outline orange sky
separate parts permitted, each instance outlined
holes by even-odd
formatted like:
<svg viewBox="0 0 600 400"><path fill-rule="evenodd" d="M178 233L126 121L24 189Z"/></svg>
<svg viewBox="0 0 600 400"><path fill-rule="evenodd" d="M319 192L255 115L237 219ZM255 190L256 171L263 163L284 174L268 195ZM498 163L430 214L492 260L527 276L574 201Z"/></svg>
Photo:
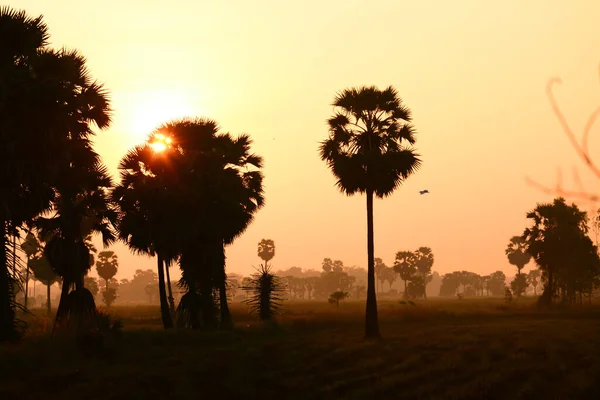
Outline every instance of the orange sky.
<svg viewBox="0 0 600 400"><path fill-rule="evenodd" d="M525 184L526 175L553 186L558 166L564 168L566 184L572 186L571 169L574 165L585 173L553 115L544 93L547 79L560 75L564 83L555 91L574 128L580 132L589 113L600 104L597 67L600 60L600 2L593 0L506 0L502 2L420 0L256 1L106 0L100 3L64 0L17 0L12 6L46 18L53 45L79 49L88 59L89 70L111 91L115 112L113 126L97 138L97 149L116 176L116 165L127 149L143 140L145 134L158 123L177 116L206 116L217 120L226 131L251 134L255 141L254 150L265 158L266 207L258 213L255 223L227 250L229 272L250 273L257 262L256 245L261 238L272 238L276 244L275 268L319 268L324 257L344 260L345 264L366 266L366 218L364 197L345 198L334 186L335 179L317 155L318 142L327 136L326 120L331 114L335 91L358 85L395 86L413 114L423 166L393 197L375 202L375 253L391 266L396 251L430 245L437 257L433 269L443 273L463 268L484 274L498 269L513 274L503 252L509 237L521 233L526 224L525 213L538 202L552 199ZM155 268L153 259L132 256L122 244L114 246L121 259L118 279L130 276L136 268ZM599 183L586 173L582 175L588 188L597 188ZM598 148L598 131L589 147ZM432 193L420 197L418 190L426 188Z"/></svg>

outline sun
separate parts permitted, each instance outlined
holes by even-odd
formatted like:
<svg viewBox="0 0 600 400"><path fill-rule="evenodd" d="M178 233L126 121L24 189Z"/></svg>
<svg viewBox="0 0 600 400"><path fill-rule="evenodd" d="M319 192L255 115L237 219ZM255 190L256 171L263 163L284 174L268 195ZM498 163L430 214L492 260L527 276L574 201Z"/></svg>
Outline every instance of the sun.
<svg viewBox="0 0 600 400"><path fill-rule="evenodd" d="M171 138L159 133L156 133L151 135L148 141L151 148L157 153L163 152L173 143Z"/></svg>
<svg viewBox="0 0 600 400"><path fill-rule="evenodd" d="M187 117L192 117L202 115L203 109L198 109L196 103L187 92L180 90L145 90L136 93L129 99L128 104L131 111L128 122L130 134L139 142L148 140L148 135L160 125L172 120ZM158 145L152 147L162 152L167 147L168 143L162 143L166 146Z"/></svg>

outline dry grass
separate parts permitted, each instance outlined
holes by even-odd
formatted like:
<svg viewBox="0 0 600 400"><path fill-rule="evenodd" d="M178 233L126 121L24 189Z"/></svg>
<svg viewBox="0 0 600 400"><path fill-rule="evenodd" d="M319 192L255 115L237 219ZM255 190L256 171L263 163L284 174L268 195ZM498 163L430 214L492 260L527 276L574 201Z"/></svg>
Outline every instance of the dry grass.
<svg viewBox="0 0 600 400"><path fill-rule="evenodd" d="M111 310L126 325L123 340L114 347L99 354L85 355L65 338L51 339L35 331L20 345L0 348L1 375L5 380L0 389L0 398L122 399L141 398L198 398L219 393L223 399L236 398L318 399L323 398L362 399L366 398L447 399L591 399L600 398L600 306L571 310L537 311L532 300L522 299L508 306L500 299L429 300L411 306L389 301L380 302L379 311L383 340L374 343L362 339L364 303L348 302L336 307L326 303L302 302L287 304L278 326L262 326L247 314L244 305L232 305L237 328L231 332L206 333L185 331L162 332L157 307L116 307Z"/></svg>

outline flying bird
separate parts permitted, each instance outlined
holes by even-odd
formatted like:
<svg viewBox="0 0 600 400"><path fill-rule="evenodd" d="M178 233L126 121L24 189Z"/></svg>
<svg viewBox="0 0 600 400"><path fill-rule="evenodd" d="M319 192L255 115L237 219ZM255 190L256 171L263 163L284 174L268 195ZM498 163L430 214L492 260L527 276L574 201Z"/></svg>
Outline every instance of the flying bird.
<svg viewBox="0 0 600 400"><path fill-rule="evenodd" d="M421 195L429 193L430 192L426 189L424 190L419 191L419 192Z"/></svg>

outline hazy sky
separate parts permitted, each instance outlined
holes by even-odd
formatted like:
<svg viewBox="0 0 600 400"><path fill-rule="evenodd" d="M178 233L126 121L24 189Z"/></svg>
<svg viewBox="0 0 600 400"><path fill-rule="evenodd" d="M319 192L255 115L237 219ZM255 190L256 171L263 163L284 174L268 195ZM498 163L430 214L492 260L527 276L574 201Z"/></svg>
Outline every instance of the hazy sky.
<svg viewBox="0 0 600 400"><path fill-rule="evenodd" d="M225 131L250 134L255 142L253 149L265 158L266 207L257 214L254 224L226 251L229 272L250 273L257 263L256 244L262 238L272 238L276 244L275 268L319 268L323 257L341 259L347 265L366 266L366 224L365 197L347 197L336 191L334 178L317 154L318 143L327 136L326 120L332 113L331 103L337 90L360 85L395 86L414 115L418 150L425 163L391 198L375 201L375 253L391 266L396 251L431 246L436 258L433 269L443 273L465 268L483 274L499 269L514 274L503 253L509 237L521 233L526 224L525 213L539 202L553 199L524 183L526 175L554 186L557 168L563 167L566 185L573 186L570 169L577 165L588 188L598 189L598 182L589 176L572 151L544 95L547 79L559 75L564 83L555 90L573 127L580 132L589 113L600 104L598 70L600 59L600 3L596 0L507 0L500 2L478 0L302 1L290 2L274 0L235 1L127 0L114 1L18 0L10 4L33 15L44 14L54 46L77 48L88 58L90 72L110 90L115 111L113 127L97 136L97 149L115 175L119 159L157 124L178 116L206 116L217 120ZM122 244L115 247L122 264L116 278L128 277L136 268L154 268L154 259L132 256ZM598 148L598 131L589 147ZM431 193L423 197L417 192L426 187Z"/></svg>

